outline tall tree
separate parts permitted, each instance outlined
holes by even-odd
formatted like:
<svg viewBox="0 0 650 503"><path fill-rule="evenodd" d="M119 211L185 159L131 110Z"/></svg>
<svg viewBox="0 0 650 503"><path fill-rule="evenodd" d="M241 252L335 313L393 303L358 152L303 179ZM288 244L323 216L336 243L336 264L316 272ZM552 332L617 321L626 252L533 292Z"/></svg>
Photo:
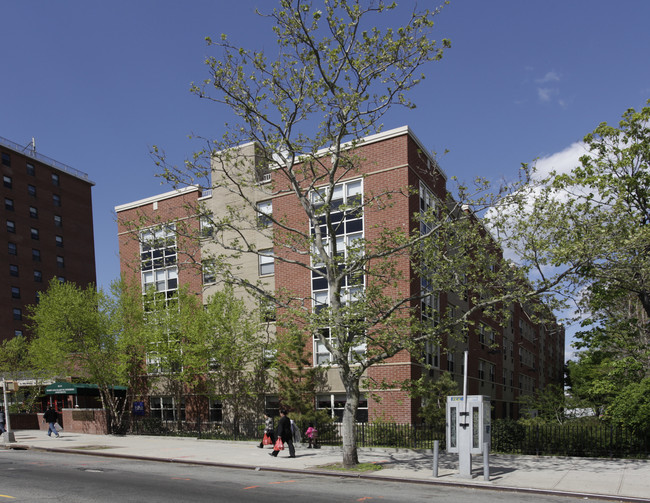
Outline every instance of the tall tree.
<svg viewBox="0 0 650 503"><path fill-rule="evenodd" d="M250 293L278 304L279 332L283 324L299 326L323 348L324 360L315 354L315 362L335 365L347 394L343 418L343 462L347 467L357 463L355 418L365 371L404 350L420 355L424 344L439 344L444 334L462 332L478 312L503 321L513 302L531 300L550 290L567 275L546 276L533 285L526 280L527 271L541 267L538 255L528 254L517 269L504 262L497 244L475 216L502 196L475 195L487 188L479 179L477 187L459 187L458 196L423 209L409 229L384 227L373 241L363 237L343 244L334 239L341 214L360 214L390 207L395 198L412 196L413 187L388 187L377 193L351 194L342 205L338 197L340 180L362 175L363 160L356 148L361 138L381 130L381 118L394 107L415 108L407 93L422 81L424 66L441 58L450 41L437 42L432 38L433 21L439 10L411 10L380 2L330 0L317 7L304 0L283 0L270 16L280 52L270 61L263 51L248 51L232 45L225 36L208 46L220 48L220 55L208 58L209 78L192 89L198 96L225 105L238 118L221 140L212 141L181 168L166 165L164 155L156 150L164 177L176 187L208 180L206 188L230 192L225 214L202 213L203 219L211 219L212 240L219 245L212 257L225 281L245 287ZM247 280L238 265L241 254L262 255L248 232L264 233L273 240L275 259L306 269L327 281L327 298L297 298L295 292L273 290L263 283ZM274 212L261 215L273 225L260 229L259 192L270 199L275 195L291 194L300 203L306 228ZM421 316L419 300L451 289L471 301L471 309L463 313L439 312L433 307ZM394 259L407 256L413 269L423 277L423 290L415 296L401 294L396 286L404 277ZM254 161L242 154L241 145L254 142ZM264 173L272 173L272 183L261 186L258 182ZM406 21L400 27L386 26L400 16ZM464 210L466 203L475 213Z"/></svg>
<svg viewBox="0 0 650 503"><path fill-rule="evenodd" d="M591 247L580 251L589 261L579 270L582 289L580 303L584 317L581 323L583 329L576 334L576 348L580 350L578 361L570 366L572 387L575 393L588 399L601 410L613 403L620 404L627 397L635 397L637 392L627 391L628 387L638 389L638 383L649 377L650 361L650 105L638 111L631 108L624 113L617 127L602 123L584 139L589 152L580 159L580 165L567 174L552 174L553 187L565 195L564 204L582 223L581 235L588 235Z"/></svg>
<svg viewBox="0 0 650 503"><path fill-rule="evenodd" d="M143 357L142 332L137 329L143 325L138 317L137 303L132 295L129 300L125 285L117 284L113 288L124 297L111 297L91 285L83 289L72 283L63 283L53 279L45 292L41 294L38 305L30 306L29 317L34 336L29 346L30 359L34 367L48 377L57 376L77 376L98 385L102 407L107 410L109 430L113 432L123 432L127 424L128 400L118 397L115 386L129 386L129 376L136 373L135 368L140 368Z"/></svg>
<svg viewBox="0 0 650 503"><path fill-rule="evenodd" d="M263 405L261 401L268 386L268 372L264 364L264 350L268 345L260 326L257 314L249 311L242 300L236 297L232 288L228 287L209 296L204 306L201 299L183 287L172 300L162 298L154 292L148 292L144 299L147 311L149 373L158 377L151 386L159 386L175 396L178 409L177 418L181 420L180 407L184 397L206 400L212 398L219 399L228 410L236 429L242 420L250 421L258 418ZM195 412L199 413L204 408L194 407Z"/></svg>

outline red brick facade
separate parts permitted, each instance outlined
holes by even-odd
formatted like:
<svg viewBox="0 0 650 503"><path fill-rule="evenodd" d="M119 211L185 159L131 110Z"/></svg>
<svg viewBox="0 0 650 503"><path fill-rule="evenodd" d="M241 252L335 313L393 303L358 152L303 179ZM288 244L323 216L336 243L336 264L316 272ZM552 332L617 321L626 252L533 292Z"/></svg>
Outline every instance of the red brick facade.
<svg viewBox="0 0 650 503"><path fill-rule="evenodd" d="M493 345L479 343L478 333L470 334L468 341L468 393L492 396L495 417L517 416L517 398L521 392L527 392L552 382L561 383L564 357L564 334L561 328L547 331L528 320L520 306L513 306L513 319L509 327L491 326L495 336ZM418 193L406 195L405 188L418 188L421 182L442 202L447 196L446 177L426 153L417 139L406 127L369 138L358 147L358 155L362 160L360 168L343 181L363 178L363 190L365 198L391 190L397 191L390 205L371 206L364 209L364 236L370 247L383 229L417 230L413 217L419 210L420 202ZM187 207L201 196L195 190L173 195L169 194L120 207L117 218L123 222L145 217L149 221L191 221ZM400 389L367 390L368 418L399 422L418 422L419 401L408 398L407 393ZM371 367L367 373L371 380L393 382L419 377L423 371L419 356L402 351L382 364ZM275 289L293 293L296 298L307 299L312 297L310 271L286 261L276 260L274 273ZM272 201L272 212L289 226L309 234L309 223L301 206L291 191L279 192L281 180L275 172L275 196ZM129 227L121 223L119 229L122 273L139 280L138 271L129 261L134 258L139 265L139 244L134 239ZM402 278L395 287L395 294L401 297L418 294L421 282L411 269L408 257L395 257L397 270L401 271ZM463 368L462 353L447 355L443 350L431 375L435 378L448 369L458 383L462 383ZM180 284L189 284L192 291L201 291L201 275L196 268L188 267L179 271ZM295 261L309 259L290 249L276 246L274 253ZM186 242L188 262L200 262L200 250ZM440 308L443 312L448 306L448 295L443 291L440 295ZM344 390L331 387L331 394L342 394ZM475 317L475 321L490 325L489 321ZM311 343L306 349L312 353Z"/></svg>
<svg viewBox="0 0 650 503"><path fill-rule="evenodd" d="M143 230L165 223L175 223L177 227L179 284L187 285L191 292L200 293L202 289L201 262L201 251L195 238L198 234L199 222L194 209L201 193L196 189L183 191L172 192L138 202L121 206L116 209L118 216L118 239L119 243L121 275L129 282L133 281L137 284L141 283L140 250L139 232Z"/></svg>

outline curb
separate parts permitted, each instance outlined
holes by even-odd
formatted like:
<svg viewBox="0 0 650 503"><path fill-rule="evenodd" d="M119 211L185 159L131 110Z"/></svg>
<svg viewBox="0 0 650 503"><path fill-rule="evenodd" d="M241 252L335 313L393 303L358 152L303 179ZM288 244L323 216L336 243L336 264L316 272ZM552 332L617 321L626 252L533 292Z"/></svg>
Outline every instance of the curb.
<svg viewBox="0 0 650 503"><path fill-rule="evenodd" d="M283 468L223 463L207 461L142 456L104 452L80 451L73 449L60 448L38 447L16 444L17 445L6 446L5 449L30 450L92 456L165 463L182 464L244 470L299 474L316 476L393 482L397 481L407 483L433 486L458 487L469 489L480 489L489 491L570 497L603 501L617 501L627 503L650 503L650 499L637 497L580 492L530 488L510 486L499 486L468 482L417 479L385 476L372 474L352 474L323 470Z"/></svg>

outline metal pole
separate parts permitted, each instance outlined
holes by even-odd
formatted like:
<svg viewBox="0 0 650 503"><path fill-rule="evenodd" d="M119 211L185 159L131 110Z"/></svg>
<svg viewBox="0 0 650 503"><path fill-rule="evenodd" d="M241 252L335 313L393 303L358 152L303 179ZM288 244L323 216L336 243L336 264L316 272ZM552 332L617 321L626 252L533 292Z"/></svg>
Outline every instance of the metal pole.
<svg viewBox="0 0 650 503"><path fill-rule="evenodd" d="M438 477L438 470L439 448L439 440L435 440L434 442L433 453L433 477L436 478Z"/></svg>
<svg viewBox="0 0 650 503"><path fill-rule="evenodd" d="M463 400L466 405L467 400L467 396L468 374L468 352L466 349L464 352L464 366L463 389ZM465 413L467 410L465 406L465 408Z"/></svg>
<svg viewBox="0 0 650 503"><path fill-rule="evenodd" d="M6 432L3 436L5 442L15 442L15 435L11 430L9 412L7 404L6 383L4 375L2 380L3 390L3 399L5 420L6 428Z"/></svg>

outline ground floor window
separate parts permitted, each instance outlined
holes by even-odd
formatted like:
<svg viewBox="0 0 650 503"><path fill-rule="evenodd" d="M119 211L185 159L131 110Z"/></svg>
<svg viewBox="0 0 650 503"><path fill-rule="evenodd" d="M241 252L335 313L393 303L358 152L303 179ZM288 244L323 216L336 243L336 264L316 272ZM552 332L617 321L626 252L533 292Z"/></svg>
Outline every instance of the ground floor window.
<svg viewBox="0 0 650 503"><path fill-rule="evenodd" d="M219 422L223 421L223 405L221 401L214 399L210 399L209 408L209 420L212 422Z"/></svg>
<svg viewBox="0 0 650 503"><path fill-rule="evenodd" d="M325 394L317 396L317 409L326 410L331 417L337 422L342 421L346 398L344 394ZM368 422L368 405L367 398L362 396L359 400L359 405L356 416L356 422Z"/></svg>
<svg viewBox="0 0 650 503"><path fill-rule="evenodd" d="M274 417L279 416L279 412L280 408L279 399L277 396L265 396L265 413L269 415L270 417Z"/></svg>
<svg viewBox="0 0 650 503"><path fill-rule="evenodd" d="M180 412L179 409L177 400L172 396L153 396L149 398L150 404L150 413L152 417L156 417L165 420L185 420L185 404L184 399L181 399L180 406Z"/></svg>

